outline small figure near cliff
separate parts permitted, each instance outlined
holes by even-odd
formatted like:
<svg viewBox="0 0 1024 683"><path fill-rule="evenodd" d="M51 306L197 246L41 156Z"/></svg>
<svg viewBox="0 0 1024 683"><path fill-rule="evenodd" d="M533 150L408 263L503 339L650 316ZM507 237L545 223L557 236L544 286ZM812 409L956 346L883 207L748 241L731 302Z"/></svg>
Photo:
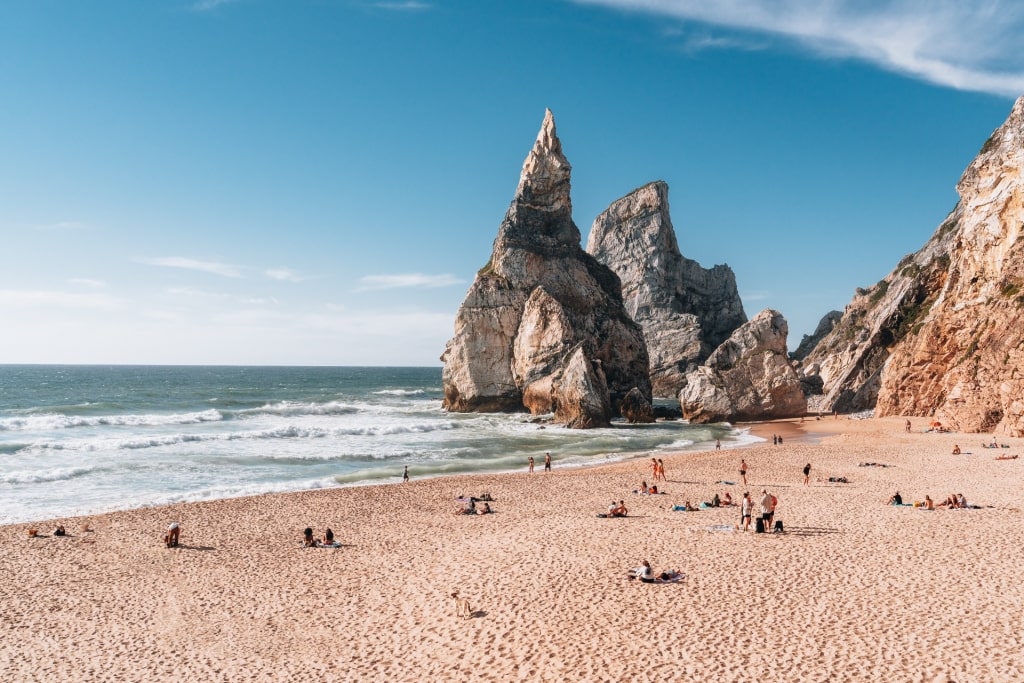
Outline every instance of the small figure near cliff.
<svg viewBox="0 0 1024 683"><path fill-rule="evenodd" d="M912 429L911 422L908 418L905 424L905 432L910 433Z"/></svg>

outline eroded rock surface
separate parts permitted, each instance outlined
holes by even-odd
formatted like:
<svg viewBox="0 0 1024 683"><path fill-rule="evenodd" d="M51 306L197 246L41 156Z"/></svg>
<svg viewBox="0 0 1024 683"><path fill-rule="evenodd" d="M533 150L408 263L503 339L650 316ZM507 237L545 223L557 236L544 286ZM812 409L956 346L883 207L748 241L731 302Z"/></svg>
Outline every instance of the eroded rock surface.
<svg viewBox="0 0 1024 683"><path fill-rule="evenodd" d="M614 271L621 279L623 300L630 315L643 328L650 358L650 374L654 396L675 398L683 385L685 373L705 360L732 332L746 321L733 272L726 264L707 269L681 254L670 216L667 183L656 181L637 189L613 203L593 222L586 250Z"/></svg>
<svg viewBox="0 0 1024 683"><path fill-rule="evenodd" d="M875 407L878 416L899 414L934 417L957 431L995 431L1013 436L1024 433L1024 241L1024 96L1016 102L1006 122L992 134L956 185L961 200L921 250L904 258L890 274L870 289L859 290L837 327L820 342L804 363L818 365L829 404L840 411Z"/></svg>
<svg viewBox="0 0 1024 683"><path fill-rule="evenodd" d="M783 316L777 311L766 309L739 328L713 352L704 365L692 370L685 375L686 382L679 397L684 418L697 423L758 420L800 416L806 413L807 403L800 380L787 357L786 342L788 326Z"/></svg>
<svg viewBox="0 0 1024 683"><path fill-rule="evenodd" d="M555 412L556 418L576 426L595 426L603 421L595 407L606 403L613 415L624 396L634 387L650 399L647 350L642 331L624 309L618 277L581 248L579 231L571 216L570 183L571 166L563 154L552 115L548 110L534 146L524 163L518 188L497 234L490 261L480 270L456 316L455 333L443 353L444 408L456 412L529 410L534 413ZM582 386L605 395L582 397Z"/></svg>

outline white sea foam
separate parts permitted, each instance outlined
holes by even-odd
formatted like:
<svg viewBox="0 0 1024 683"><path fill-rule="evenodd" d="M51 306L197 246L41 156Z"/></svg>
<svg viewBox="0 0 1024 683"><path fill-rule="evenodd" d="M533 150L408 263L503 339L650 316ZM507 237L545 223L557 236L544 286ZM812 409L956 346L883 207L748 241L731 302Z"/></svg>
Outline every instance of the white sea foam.
<svg viewBox="0 0 1024 683"><path fill-rule="evenodd" d="M372 392L373 395L403 396L408 396L421 395L425 393L425 391L421 389L410 390L400 389L386 389L388 390L383 390Z"/></svg>
<svg viewBox="0 0 1024 683"><path fill-rule="evenodd" d="M31 484L64 481L96 472L102 468L92 467L67 467L38 471L16 471L4 473L0 473L0 483L13 484Z"/></svg>
<svg viewBox="0 0 1024 683"><path fill-rule="evenodd" d="M239 411L241 415L267 415L290 416L313 415L345 415L359 412L359 407L335 401L321 404L315 403L302 403L287 401L283 401L273 404L267 404L261 407Z"/></svg>
<svg viewBox="0 0 1024 683"><path fill-rule="evenodd" d="M77 416L58 413L44 413L33 415L4 418L0 418L0 431L26 431L41 432L79 427L124 426L136 427L196 424L223 420L223 415L214 409L204 411L175 414L137 414L94 416Z"/></svg>

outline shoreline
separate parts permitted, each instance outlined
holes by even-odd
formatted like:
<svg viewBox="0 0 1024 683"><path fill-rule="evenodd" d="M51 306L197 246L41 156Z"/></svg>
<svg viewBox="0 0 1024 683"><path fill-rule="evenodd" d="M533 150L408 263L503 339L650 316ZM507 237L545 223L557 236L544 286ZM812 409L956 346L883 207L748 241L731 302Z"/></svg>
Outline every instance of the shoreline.
<svg viewBox="0 0 1024 683"><path fill-rule="evenodd" d="M1024 439L1005 438L1011 449L981 450L982 435L905 433L902 418L806 421L793 427L817 443L787 436L784 443L665 455L667 495L645 496L630 493L650 475L649 458L561 470L556 459L553 472L469 475L363 487L344 487L135 509L63 521L71 536L52 537L52 529L35 522L46 537L27 539L25 522L0 527L4 581L0 587L8 627L0 647L0 677L9 680L286 681L417 680L660 680L678 675L696 680L869 681L881 680L1024 680L1018 613L1024 590L1016 580L1018 539L1024 532L1019 496L1024 460L994 460L1024 451ZM728 490L737 498L744 486L718 483L734 477L741 456L749 463L749 491L777 493L786 534L736 533L737 507L675 513L670 505ZM884 505L897 487L908 501L960 491L983 509L926 511ZM647 559L657 571L675 568L687 575L679 584L655 586L626 581L625 571ZM458 495L492 494L495 515L455 516ZM343 545L341 549L300 548L301 530L310 525L319 536L329 525ZM171 520L182 524L181 548L164 548L160 536ZM613 496L631 509L626 519L597 519ZM456 618L452 590L471 600L472 618ZM779 434L781 422L742 426ZM973 627L949 634L951 616ZM802 486L800 469L812 462L811 484ZM89 519L94 531L79 531L80 519ZM971 455L952 456L953 443Z"/></svg>

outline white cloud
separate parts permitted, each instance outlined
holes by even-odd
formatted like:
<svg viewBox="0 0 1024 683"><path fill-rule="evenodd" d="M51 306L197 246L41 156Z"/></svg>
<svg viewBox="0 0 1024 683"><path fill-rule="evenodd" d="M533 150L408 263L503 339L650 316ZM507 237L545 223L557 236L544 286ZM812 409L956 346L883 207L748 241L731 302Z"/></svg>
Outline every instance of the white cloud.
<svg viewBox="0 0 1024 683"><path fill-rule="evenodd" d="M98 293L88 294L50 290L8 290L0 290L0 310L7 308L16 309L59 308L76 310L90 310L113 311L121 308L123 304L122 300L116 297Z"/></svg>
<svg viewBox="0 0 1024 683"><path fill-rule="evenodd" d="M860 59L895 72L946 87L1016 97L1024 93L1024 51L1019 50L1024 29L1024 3L1008 0L965 2L961 0L829 0L625 0L571 0L579 4L600 5L623 10L641 11L741 32L772 35L792 41L823 57ZM722 38L717 38L705 47L727 47Z"/></svg>
<svg viewBox="0 0 1024 683"><path fill-rule="evenodd" d="M138 259L138 262L150 265L183 269L204 272L230 278L238 278L242 277L241 271L237 266L215 262L210 262L180 257L163 257L159 258Z"/></svg>
<svg viewBox="0 0 1024 683"><path fill-rule="evenodd" d="M355 291L363 291L387 289L420 287L421 288L434 288L445 287L465 283L451 274L433 275L427 275L416 273L410 274L378 275L372 275L361 278L360 285Z"/></svg>
<svg viewBox="0 0 1024 683"><path fill-rule="evenodd" d="M107 283L102 281L88 278L75 278L69 280L68 283L74 285L95 289L102 289L107 287Z"/></svg>
<svg viewBox="0 0 1024 683"><path fill-rule="evenodd" d="M276 268L266 269L265 274L272 279L280 281L298 282L309 279L285 267L280 267Z"/></svg>

